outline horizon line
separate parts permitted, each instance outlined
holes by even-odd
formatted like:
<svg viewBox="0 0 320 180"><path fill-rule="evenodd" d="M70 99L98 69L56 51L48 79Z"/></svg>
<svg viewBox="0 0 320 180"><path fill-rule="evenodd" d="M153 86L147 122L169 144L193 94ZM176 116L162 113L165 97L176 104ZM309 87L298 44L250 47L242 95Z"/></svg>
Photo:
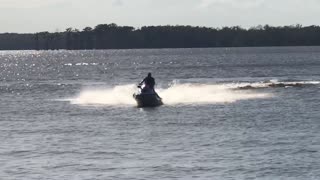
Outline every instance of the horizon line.
<svg viewBox="0 0 320 180"><path fill-rule="evenodd" d="M240 25L224 26L217 27L207 26L195 25L185 24L187 25L177 24L173 25L169 24L163 25L165 24L153 25L134 26L128 25L119 25L115 23L111 22L112 23L101 23L94 26L85 26L81 28L68 27L63 31L62 31L58 28L57 27L55 31L46 30L31 32L0 32L0 34L34 34L43 32L54 33L60 33L64 32L69 28L76 30L82 31L86 28L89 27L93 29L97 26L100 25L107 25L114 24L118 26L116 27L131 27L135 29L133 30L138 30L142 28L143 27L163 27L168 26L175 27L173 26L193 27L197 27L204 28L215 29L220 30L218 29L237 27L245 30L249 30L254 28L258 28L258 29L262 28L266 26L273 27L298 27L302 28L307 27L319 27L320 25L313 24L311 25L303 25L299 23L291 24L277 25L265 24L261 24L255 25L248 27L244 27Z"/></svg>

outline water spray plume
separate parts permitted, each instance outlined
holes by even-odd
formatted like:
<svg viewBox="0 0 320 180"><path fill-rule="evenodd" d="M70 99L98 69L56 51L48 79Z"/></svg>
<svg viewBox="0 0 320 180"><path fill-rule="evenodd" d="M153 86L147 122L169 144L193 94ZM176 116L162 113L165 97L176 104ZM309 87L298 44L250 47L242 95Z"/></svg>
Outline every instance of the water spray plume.
<svg viewBox="0 0 320 180"><path fill-rule="evenodd" d="M250 91L240 90L234 90L229 86L225 85L189 84L176 84L166 89L161 89L157 90L159 95L163 98L164 104L168 105L189 104L207 104L228 103L232 103L240 100L244 100L262 98L267 98L272 96L266 93L258 93ZM134 84L117 86L112 88L100 89L88 89L84 90L75 98L70 100L72 104L87 105L109 105L113 106L122 105L135 105L136 103L132 96L136 90L136 86Z"/></svg>

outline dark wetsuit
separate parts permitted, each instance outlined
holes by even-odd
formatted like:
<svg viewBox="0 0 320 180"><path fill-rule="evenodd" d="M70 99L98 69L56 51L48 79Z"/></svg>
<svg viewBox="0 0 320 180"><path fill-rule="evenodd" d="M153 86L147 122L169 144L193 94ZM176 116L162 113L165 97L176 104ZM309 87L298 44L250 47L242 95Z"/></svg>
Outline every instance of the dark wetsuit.
<svg viewBox="0 0 320 180"><path fill-rule="evenodd" d="M141 82L143 83L144 81L145 85L147 85L149 88L154 89L155 83L155 81L153 77L149 76L148 76Z"/></svg>
<svg viewBox="0 0 320 180"><path fill-rule="evenodd" d="M145 83L146 87L151 89L157 96L157 97L161 99L161 98L156 92L154 89L155 84L155 80L152 76L148 76L139 84ZM141 90L143 91L142 92L146 90L145 88Z"/></svg>

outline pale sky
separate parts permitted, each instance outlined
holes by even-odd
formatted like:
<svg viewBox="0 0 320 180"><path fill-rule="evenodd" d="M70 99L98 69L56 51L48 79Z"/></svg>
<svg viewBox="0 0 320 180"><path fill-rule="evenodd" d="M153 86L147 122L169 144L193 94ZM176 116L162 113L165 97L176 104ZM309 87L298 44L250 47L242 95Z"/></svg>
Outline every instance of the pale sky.
<svg viewBox="0 0 320 180"><path fill-rule="evenodd" d="M276 26L281 25L301 24L305 26L310 25L319 25L320 9L320 0L0 0L0 33L7 32L18 32L63 31L69 27L77 28L81 30L87 26L95 27L97 24L114 23L121 25L127 25L135 27L139 27L147 25L191 25L213 27L233 26L238 25L246 28L258 25L263 25L267 24Z"/></svg>

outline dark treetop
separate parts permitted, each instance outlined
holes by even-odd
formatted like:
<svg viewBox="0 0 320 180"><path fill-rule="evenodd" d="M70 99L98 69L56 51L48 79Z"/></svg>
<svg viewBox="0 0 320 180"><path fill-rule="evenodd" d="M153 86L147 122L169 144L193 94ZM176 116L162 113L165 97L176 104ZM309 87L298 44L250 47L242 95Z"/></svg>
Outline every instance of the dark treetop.
<svg viewBox="0 0 320 180"><path fill-rule="evenodd" d="M265 46L315 46L320 45L320 26L310 26L304 27L297 25L274 27L268 25L253 27L248 29L244 29L238 26L230 27L216 28L185 26L145 26L137 29L129 26L118 26L114 23L110 24L99 24L95 28L87 27L81 31L77 29L69 28L64 32L57 32L53 33L45 32L41 32L33 34L26 34L6 33L0 34L0 50L29 50L34 49L38 50L59 49L119 49L142 48L185 48L208 47L242 47Z"/></svg>

